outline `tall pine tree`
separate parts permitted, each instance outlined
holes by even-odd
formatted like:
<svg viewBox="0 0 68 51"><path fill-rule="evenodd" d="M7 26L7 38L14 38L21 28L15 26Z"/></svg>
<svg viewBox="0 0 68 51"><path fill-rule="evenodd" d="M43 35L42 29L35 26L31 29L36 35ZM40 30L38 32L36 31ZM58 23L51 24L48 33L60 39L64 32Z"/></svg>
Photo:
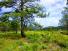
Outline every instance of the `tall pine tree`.
<svg viewBox="0 0 68 51"><path fill-rule="evenodd" d="M38 13L38 17L40 15L39 12L41 9L38 4L36 4L32 5L33 2L36 1L38 0L5 0L1 2L0 3L1 8L2 6L9 7L14 7L16 9L12 12L8 13L9 12L5 13L4 14L3 16L11 17L9 16L13 17L14 15L16 17L20 17L21 19L21 36L24 37L25 37L24 30L24 25L25 27L24 22L24 17L28 15L36 13L37 15ZM43 18L44 17L47 15L43 13L41 13Z"/></svg>

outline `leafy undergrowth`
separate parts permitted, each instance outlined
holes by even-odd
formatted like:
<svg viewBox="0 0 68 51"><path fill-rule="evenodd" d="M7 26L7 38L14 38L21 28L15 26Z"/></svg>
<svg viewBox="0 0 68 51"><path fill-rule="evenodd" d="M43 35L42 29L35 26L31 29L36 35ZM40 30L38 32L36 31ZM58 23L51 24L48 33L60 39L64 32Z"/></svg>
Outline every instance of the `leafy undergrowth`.
<svg viewBox="0 0 68 51"><path fill-rule="evenodd" d="M6 32L6 33L2 33L2 32L0 32L0 51L68 51L68 35L67 34L65 34L67 31L63 31L63 33L62 33L62 31L27 31L25 33L26 34L26 38L23 38L21 37L20 33L16 34L12 32ZM64 34L63 34L64 33Z"/></svg>

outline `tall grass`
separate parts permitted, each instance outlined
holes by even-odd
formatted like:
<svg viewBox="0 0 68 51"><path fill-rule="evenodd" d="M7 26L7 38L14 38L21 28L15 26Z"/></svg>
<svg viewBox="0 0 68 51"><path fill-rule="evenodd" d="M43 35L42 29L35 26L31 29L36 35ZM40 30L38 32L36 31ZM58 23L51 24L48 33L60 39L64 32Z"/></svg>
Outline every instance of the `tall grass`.
<svg viewBox="0 0 68 51"><path fill-rule="evenodd" d="M27 38L22 38L19 31L19 33L18 34L13 33L15 32L5 32L7 33L0 32L0 51L68 51L68 35L66 34L65 34L67 31L66 32L64 31L63 30L64 34L60 32L62 31L25 31L26 37Z"/></svg>

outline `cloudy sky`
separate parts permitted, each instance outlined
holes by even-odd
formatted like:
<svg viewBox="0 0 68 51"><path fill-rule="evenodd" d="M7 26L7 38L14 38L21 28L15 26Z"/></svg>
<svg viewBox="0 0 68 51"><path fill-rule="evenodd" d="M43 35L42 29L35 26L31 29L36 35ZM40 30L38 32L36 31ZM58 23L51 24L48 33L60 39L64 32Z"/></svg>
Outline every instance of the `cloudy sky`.
<svg viewBox="0 0 68 51"><path fill-rule="evenodd" d="M62 14L61 13L63 9L66 5L66 0L41 0L40 2L46 9L49 14L50 12L50 15L46 18L41 18L43 19L39 18L41 19L37 18L36 17L36 21L38 21L38 23L42 24L42 25L47 27L48 26L58 26L59 22L59 21L62 17Z"/></svg>
<svg viewBox="0 0 68 51"><path fill-rule="evenodd" d="M36 21L45 27L46 25L46 27L49 26L58 26L59 21L62 17L61 11L62 13L63 7L67 6L66 5L66 0L40 0L40 5L41 3L43 7L44 6L46 9L45 13L47 10L47 13L51 13L50 14L48 17L44 18L36 18L36 20L34 21ZM2 7L2 10L1 8L0 10L1 10L0 13L0 14L5 12L9 12L13 10L13 8L8 8ZM0 1L1 1L2 0L0 0Z"/></svg>

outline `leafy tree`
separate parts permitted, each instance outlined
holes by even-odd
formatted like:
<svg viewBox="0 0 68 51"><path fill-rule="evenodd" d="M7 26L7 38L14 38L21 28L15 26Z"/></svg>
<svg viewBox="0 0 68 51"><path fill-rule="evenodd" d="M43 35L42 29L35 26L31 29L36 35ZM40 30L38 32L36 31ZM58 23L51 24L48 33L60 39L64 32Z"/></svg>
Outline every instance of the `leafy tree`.
<svg viewBox="0 0 68 51"><path fill-rule="evenodd" d="M39 30L43 28L41 24L40 26L40 24L35 22L36 23L33 23L35 29L39 29Z"/></svg>
<svg viewBox="0 0 68 51"><path fill-rule="evenodd" d="M40 10L39 8L41 7L37 7L40 5L36 4L32 5L33 2L37 0L17 0L19 1L15 0L6 0L2 2L0 2L0 6L13 7L15 8L15 11L12 11L14 12L4 14L3 16L14 17L12 16L16 17L20 17L21 19L20 18L21 22L21 33L22 37L25 37L24 30L25 28L24 17L32 14L38 13ZM15 7L15 6L16 6L17 7ZM41 14L40 13L40 15L41 15ZM43 13L43 15L44 15L44 14Z"/></svg>
<svg viewBox="0 0 68 51"><path fill-rule="evenodd" d="M6 17L0 17L0 30L5 32L6 31L8 30L9 26L8 27L9 23L9 20L8 19L10 18Z"/></svg>
<svg viewBox="0 0 68 51"><path fill-rule="evenodd" d="M68 7L63 8L66 9L62 12L63 16L63 17L60 21L62 26L66 28L67 30L68 28Z"/></svg>
<svg viewBox="0 0 68 51"><path fill-rule="evenodd" d="M13 17L13 18L10 22L10 29L16 31L16 35L19 28L20 30L20 23L17 17Z"/></svg>
<svg viewBox="0 0 68 51"><path fill-rule="evenodd" d="M4 22L0 22L0 30L4 32L6 32L8 29L8 23Z"/></svg>
<svg viewBox="0 0 68 51"><path fill-rule="evenodd" d="M35 22L32 23L27 26L28 31L29 30L42 30L43 27L41 27L43 26Z"/></svg>

